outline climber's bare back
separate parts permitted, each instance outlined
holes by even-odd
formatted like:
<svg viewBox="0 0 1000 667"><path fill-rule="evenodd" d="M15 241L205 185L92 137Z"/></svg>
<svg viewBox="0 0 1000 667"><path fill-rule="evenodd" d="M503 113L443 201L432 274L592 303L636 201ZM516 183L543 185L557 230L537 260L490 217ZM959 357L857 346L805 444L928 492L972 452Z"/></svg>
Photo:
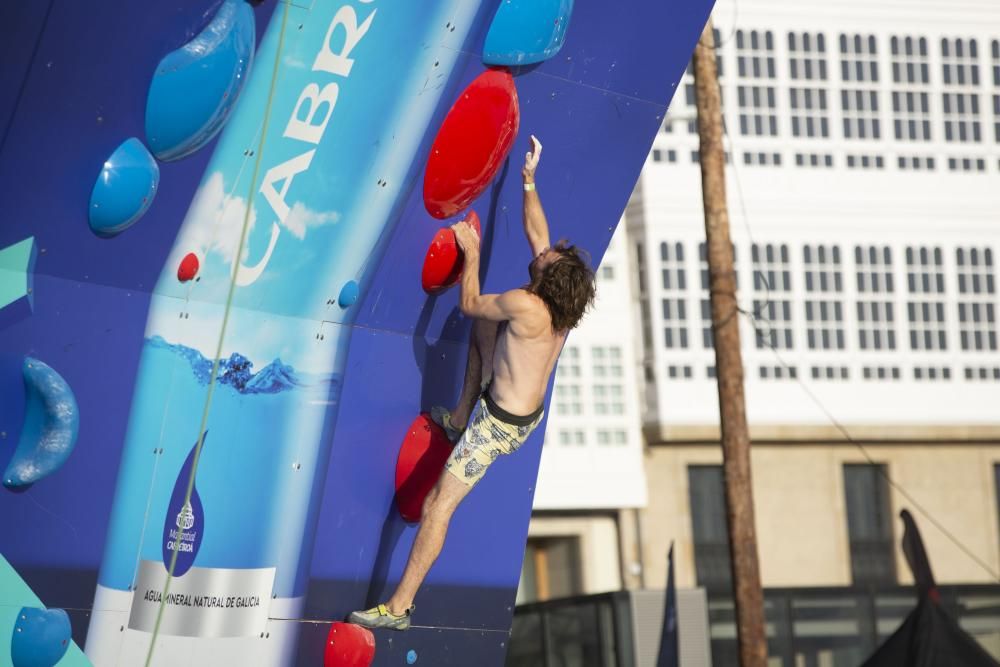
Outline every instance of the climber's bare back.
<svg viewBox="0 0 1000 667"><path fill-rule="evenodd" d="M509 293L522 303L523 307L514 318L500 323L493 358L493 377L491 393L498 405L512 414L521 415L531 414L542 404L550 377L566 337L567 331L553 331L549 312L541 298L523 289L517 289Z"/></svg>

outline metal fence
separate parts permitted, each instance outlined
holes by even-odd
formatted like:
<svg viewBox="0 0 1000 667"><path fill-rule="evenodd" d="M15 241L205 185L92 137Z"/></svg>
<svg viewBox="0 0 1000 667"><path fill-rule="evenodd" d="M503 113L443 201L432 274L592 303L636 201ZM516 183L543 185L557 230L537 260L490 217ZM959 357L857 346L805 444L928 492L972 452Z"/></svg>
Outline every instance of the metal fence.
<svg viewBox="0 0 1000 667"><path fill-rule="evenodd" d="M629 667L634 664L632 654L631 625L628 612L629 600L626 592L577 597L518 606L515 611L506 665L520 667Z"/></svg>
<svg viewBox="0 0 1000 667"><path fill-rule="evenodd" d="M911 587L833 587L765 589L765 609L771 667L857 667L898 627L917 602ZM636 663L630 591L578 597L520 606L515 610L507 667L653 667ZM1000 586L992 585L941 586L941 603L963 628L1000 661ZM711 642L712 665L725 666L738 665L734 608L730 594L708 592L708 620ZM683 637L685 628L682 622L679 630Z"/></svg>

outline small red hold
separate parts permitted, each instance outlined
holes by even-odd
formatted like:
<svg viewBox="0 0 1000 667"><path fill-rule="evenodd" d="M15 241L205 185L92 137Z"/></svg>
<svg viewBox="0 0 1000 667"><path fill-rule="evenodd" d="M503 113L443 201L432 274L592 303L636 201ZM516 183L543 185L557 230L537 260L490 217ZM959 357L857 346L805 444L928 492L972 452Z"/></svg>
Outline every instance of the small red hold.
<svg viewBox="0 0 1000 667"><path fill-rule="evenodd" d="M197 275L200 266L197 256L193 253L188 253L182 260L179 265L177 271L177 277L179 281L183 283L191 280Z"/></svg>
<svg viewBox="0 0 1000 667"><path fill-rule="evenodd" d="M454 233L450 227L444 227L437 232L428 249L424 261L422 273L422 286L425 292L432 295L440 293L456 284L462 276L464 257L459 248ZM470 211L465 219L476 231L481 238L481 226L479 218L475 211Z"/></svg>
<svg viewBox="0 0 1000 667"><path fill-rule="evenodd" d="M374 637L370 630L358 625L340 622L333 622L330 628L325 646L323 663L324 667L369 667L374 657L375 651L375 642Z"/></svg>

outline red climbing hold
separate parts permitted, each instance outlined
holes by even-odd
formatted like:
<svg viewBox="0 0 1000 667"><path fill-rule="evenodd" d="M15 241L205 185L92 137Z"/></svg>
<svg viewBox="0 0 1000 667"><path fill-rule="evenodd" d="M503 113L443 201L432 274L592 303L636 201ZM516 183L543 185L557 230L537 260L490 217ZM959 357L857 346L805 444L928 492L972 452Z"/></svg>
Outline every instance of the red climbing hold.
<svg viewBox="0 0 1000 667"><path fill-rule="evenodd" d="M455 102L445 119L432 145L425 175L423 194L425 207L432 216L439 219L450 217L465 208L483 192L494 177L511 149L519 127L519 113L517 93L511 74L503 69L489 69L473 80Z"/></svg>
<svg viewBox="0 0 1000 667"><path fill-rule="evenodd" d="M324 653L323 667L369 667L374 657L375 651L375 642L374 637L370 630L358 625L340 622L333 622L328 635Z"/></svg>
<svg viewBox="0 0 1000 667"><path fill-rule="evenodd" d="M187 282L191 280L197 275L199 268L199 261L197 257L194 253L188 253L182 260L179 265L177 271L177 277L180 282Z"/></svg>
<svg viewBox="0 0 1000 667"><path fill-rule="evenodd" d="M397 506L403 519L410 522L420 521L424 500L439 478L453 447L442 428L433 422L427 413L421 413L411 424L404 438L397 461L395 481L396 494L395 498Z"/></svg>
<svg viewBox="0 0 1000 667"><path fill-rule="evenodd" d="M457 245L455 234L449 226L439 230L430 244L425 257L422 273L422 287L427 294L437 294L456 284L461 277L463 268L464 257ZM471 210L465 219L476 231L481 238L481 227L478 215Z"/></svg>

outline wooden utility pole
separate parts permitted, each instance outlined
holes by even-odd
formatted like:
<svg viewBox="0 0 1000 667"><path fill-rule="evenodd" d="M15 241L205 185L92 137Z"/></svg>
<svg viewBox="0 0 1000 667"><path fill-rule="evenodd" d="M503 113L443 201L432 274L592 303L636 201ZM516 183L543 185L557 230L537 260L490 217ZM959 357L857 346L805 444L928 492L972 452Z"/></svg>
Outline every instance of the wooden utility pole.
<svg viewBox="0 0 1000 667"><path fill-rule="evenodd" d="M746 419L733 250L730 238L725 186L722 112L712 22L710 18L692 55L695 82L710 295L716 362L728 528L740 661L741 667L767 667L767 654L763 600L759 571L750 467L750 443Z"/></svg>

